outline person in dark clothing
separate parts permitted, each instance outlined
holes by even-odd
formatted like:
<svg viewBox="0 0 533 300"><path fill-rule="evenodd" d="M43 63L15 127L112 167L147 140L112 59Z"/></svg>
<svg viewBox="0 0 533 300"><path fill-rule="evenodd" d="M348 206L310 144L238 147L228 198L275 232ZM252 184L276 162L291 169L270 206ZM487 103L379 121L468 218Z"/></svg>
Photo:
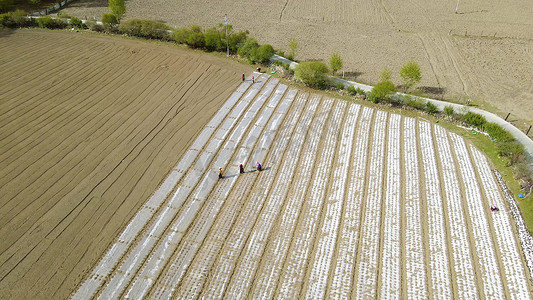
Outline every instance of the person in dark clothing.
<svg viewBox="0 0 533 300"><path fill-rule="evenodd" d="M242 164L240 164L239 169L240 167L240 172L241 174L245 173L245 172L244 168Z"/></svg>
<svg viewBox="0 0 533 300"><path fill-rule="evenodd" d="M242 80L244 83L245 79L245 75L243 72L242 76Z"/></svg>
<svg viewBox="0 0 533 300"><path fill-rule="evenodd" d="M222 172L222 168L219 168L218 174L218 178L221 179L223 178Z"/></svg>
<svg viewBox="0 0 533 300"><path fill-rule="evenodd" d="M262 171L262 165L258 162L257 161L256 166L258 171Z"/></svg>

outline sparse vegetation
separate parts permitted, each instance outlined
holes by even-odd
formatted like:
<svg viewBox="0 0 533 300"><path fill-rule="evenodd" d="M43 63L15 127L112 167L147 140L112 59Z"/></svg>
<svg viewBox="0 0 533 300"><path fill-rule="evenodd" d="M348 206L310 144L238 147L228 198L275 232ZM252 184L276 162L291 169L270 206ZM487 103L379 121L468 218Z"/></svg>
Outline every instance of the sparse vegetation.
<svg viewBox="0 0 533 300"><path fill-rule="evenodd" d="M357 92L354 86L353 85L349 85L346 89L346 90L348 93L348 94L352 95L356 95L357 93Z"/></svg>
<svg viewBox="0 0 533 300"><path fill-rule="evenodd" d="M288 58L290 60L294 60L295 56L296 58L296 54L298 47L298 43L294 37L293 37L289 43L289 48L290 50ZM284 56L283 54L282 56Z"/></svg>
<svg viewBox="0 0 533 300"><path fill-rule="evenodd" d="M391 70L389 68L385 68L381 73L380 75L380 79L382 82L385 81L391 81L392 75Z"/></svg>
<svg viewBox="0 0 533 300"><path fill-rule="evenodd" d="M429 114L433 114L432 115L437 113L438 111L437 107L436 106L436 105L431 102L427 101L429 102L426 102L426 110Z"/></svg>
<svg viewBox="0 0 533 300"><path fill-rule="evenodd" d="M335 88L338 90L343 90L344 88L344 84L341 82L340 82L336 84Z"/></svg>

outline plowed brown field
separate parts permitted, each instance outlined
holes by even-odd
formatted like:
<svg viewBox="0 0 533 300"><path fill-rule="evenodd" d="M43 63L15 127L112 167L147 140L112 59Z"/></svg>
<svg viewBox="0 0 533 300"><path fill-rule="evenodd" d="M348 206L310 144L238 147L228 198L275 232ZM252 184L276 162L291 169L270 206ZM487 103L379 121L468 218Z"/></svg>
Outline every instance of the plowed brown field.
<svg viewBox="0 0 533 300"><path fill-rule="evenodd" d="M152 1L130 0L127 4L126 18L146 18L165 21L174 26L185 26L197 24L207 27L222 23L224 14L228 14L231 23L239 30L247 29L262 43L271 43L276 48L286 50L291 37L296 38L300 45L297 60L315 59L328 60L332 52L338 52L344 60L345 71L362 83L377 83L381 71L387 67L393 70L393 81L400 83L398 72L401 66L410 59L415 59L421 65L423 77L420 87L434 97L447 99L464 103L468 99L503 116L510 112L512 121L520 128L527 128L525 123L533 124L533 20L531 16L533 2L528 0L507 1L489 0L461 1L457 15L455 11L457 1L397 0L365 0L359 1L329 0L216 1L195 0L181 1L156 0ZM107 1L91 0L82 0L65 9L67 13L81 16L98 17L107 12Z"/></svg>
<svg viewBox="0 0 533 300"><path fill-rule="evenodd" d="M213 56L132 40L72 32L30 30L2 31L0 38L0 220L0 298L35 299L62 299L68 297L146 200L164 179L198 133L240 83L240 74L249 70L241 65Z"/></svg>

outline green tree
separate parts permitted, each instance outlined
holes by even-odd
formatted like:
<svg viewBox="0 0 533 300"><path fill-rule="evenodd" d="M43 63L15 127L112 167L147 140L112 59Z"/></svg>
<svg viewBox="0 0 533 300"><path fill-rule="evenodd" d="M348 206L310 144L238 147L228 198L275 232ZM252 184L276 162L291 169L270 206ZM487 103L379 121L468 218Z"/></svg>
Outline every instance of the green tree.
<svg viewBox="0 0 533 300"><path fill-rule="evenodd" d="M116 17L119 22L125 13L126 9L124 0L109 0L109 2L108 3L110 12Z"/></svg>
<svg viewBox="0 0 533 300"><path fill-rule="evenodd" d="M376 103L382 101L388 101L390 100L390 96L393 94L397 91L396 86L390 81L382 81L375 85L372 90L369 98L372 102Z"/></svg>
<svg viewBox="0 0 533 300"><path fill-rule="evenodd" d="M225 45L226 44L222 42L221 34L217 29L216 27L211 27L213 28L208 28L204 34L205 42L205 46L208 51L212 51L224 49L223 44ZM224 34L225 36L225 31Z"/></svg>
<svg viewBox="0 0 533 300"><path fill-rule="evenodd" d="M13 4L13 0L0 0L0 12L7 12L11 8Z"/></svg>
<svg viewBox="0 0 533 300"><path fill-rule="evenodd" d="M401 68L400 73L400 77L402 78L404 90L405 92L408 88L409 89L420 81L422 77L421 75L421 71L419 65L415 61L411 60L408 62Z"/></svg>
<svg viewBox="0 0 533 300"><path fill-rule="evenodd" d="M186 42L189 36L192 32L189 28L184 27L175 31L174 36L174 40L179 44L186 44Z"/></svg>
<svg viewBox="0 0 533 300"><path fill-rule="evenodd" d="M270 44L267 44L260 46L255 53L255 55L254 60L258 62L263 64L267 63L274 54L275 52L274 48Z"/></svg>
<svg viewBox="0 0 533 300"><path fill-rule="evenodd" d="M240 31L236 33L231 33L228 38L230 51L235 54L237 51L243 44L247 38L249 33L249 31L245 30L247 31Z"/></svg>
<svg viewBox="0 0 533 300"><path fill-rule="evenodd" d="M290 52L288 58L290 60L294 60L295 56L296 56L296 52L298 48L298 43L294 37L290 39L289 46Z"/></svg>
<svg viewBox="0 0 533 300"><path fill-rule="evenodd" d="M331 70L332 70L332 74L335 75L336 71L340 70L342 68L343 64L342 60L339 55L338 53L333 53L331 57L329 62Z"/></svg>
<svg viewBox="0 0 533 300"><path fill-rule="evenodd" d="M385 68L381 73L380 75L380 79L382 82L385 81L391 81L392 75L391 70L389 68Z"/></svg>
<svg viewBox="0 0 533 300"><path fill-rule="evenodd" d="M295 68L295 78L300 81L312 87L323 89L328 86L328 79L326 74L329 72L328 66L322 62L318 61L302 62Z"/></svg>
<svg viewBox="0 0 533 300"><path fill-rule="evenodd" d="M238 50L238 54L242 57L246 57L250 60L253 60L256 51L259 47L258 41L253 38L247 38L242 45Z"/></svg>

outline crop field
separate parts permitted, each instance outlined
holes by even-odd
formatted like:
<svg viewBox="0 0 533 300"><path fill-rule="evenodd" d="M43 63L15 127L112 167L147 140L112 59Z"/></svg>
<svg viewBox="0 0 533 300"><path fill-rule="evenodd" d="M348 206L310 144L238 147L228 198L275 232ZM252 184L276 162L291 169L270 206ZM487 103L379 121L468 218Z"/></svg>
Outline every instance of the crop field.
<svg viewBox="0 0 533 300"><path fill-rule="evenodd" d="M351 296L369 298L443 299L506 298L527 299L531 297L531 280L504 201L486 157L461 137L427 121L369 108L353 103L299 91L266 74L254 73L255 83L250 78L241 84L204 128L164 181L135 215L74 294L74 299L163 298L243 299L346 298ZM264 171L255 170L255 162L263 163ZM222 180L216 177L219 167L224 169ZM490 205L497 205L501 211L491 212ZM239 164L244 164L245 174L239 174Z"/></svg>
<svg viewBox="0 0 533 300"><path fill-rule="evenodd" d="M288 54L288 43L293 36L298 41L299 47L296 58L300 60L320 59L327 62L334 51L343 58L346 75L361 82L371 84L378 82L380 72L386 68L392 69L394 83L400 84L399 69L412 58L420 64L423 76L420 86L423 91L433 97L465 103L467 99L504 117L510 112L509 120L524 130L533 122L533 20L531 16L533 1L527 0L504 1L494 0L478 0L460 1L459 10L455 13L457 1L415 0L402 1L390 0L329 0L215 1L196 0L178 1L156 0L151 1L128 0L126 18L145 18L164 21L173 26L186 26L198 24L207 28L222 23L225 13L236 30L247 30L262 43L269 43ZM107 1L95 0L80 0L70 6L65 12L76 15L100 18L107 10Z"/></svg>
<svg viewBox="0 0 533 300"><path fill-rule="evenodd" d="M65 299L70 295L144 203L163 181L197 135L239 85L242 72L250 72L251 68L228 60L150 43L98 35L59 31L27 30L5 31L0 31L0 210L0 299Z"/></svg>
<svg viewBox="0 0 533 300"><path fill-rule="evenodd" d="M252 68L210 55L139 41L87 33L34 30L3 31L0 37L0 70L11 77L0 84L0 299L82 299L199 298L206 299L309 298L458 298L529 299L533 294L531 277L509 211L486 156L460 136L420 117L409 117L293 88L266 74L250 72ZM261 162L265 170L256 171L255 162ZM222 168L224 177L218 180L217 169ZM239 174L239 165L244 164L245 174ZM491 213L490 206L495 205L501 209ZM248 75L245 82L239 78L243 72Z"/></svg>

